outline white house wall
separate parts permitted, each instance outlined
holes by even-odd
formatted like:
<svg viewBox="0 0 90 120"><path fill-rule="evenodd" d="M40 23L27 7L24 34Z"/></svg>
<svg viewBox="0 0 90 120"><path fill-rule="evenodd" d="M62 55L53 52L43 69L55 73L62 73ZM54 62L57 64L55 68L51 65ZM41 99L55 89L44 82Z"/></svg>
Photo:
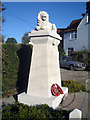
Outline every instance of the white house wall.
<svg viewBox="0 0 90 120"><path fill-rule="evenodd" d="M79 25L77 29L77 51L81 51L83 48L87 48L88 50L88 27L87 18L87 14L86 14Z"/></svg>
<svg viewBox="0 0 90 120"><path fill-rule="evenodd" d="M90 33L89 35L90 29L90 22L88 25L88 49L90 53Z"/></svg>
<svg viewBox="0 0 90 120"><path fill-rule="evenodd" d="M70 39L70 32L65 34L64 35L64 49L66 53L67 56L68 54L68 48L74 48L74 51L78 50L77 49L77 39L71 40Z"/></svg>
<svg viewBox="0 0 90 120"><path fill-rule="evenodd" d="M70 32L64 34L64 49L66 53L67 56L68 54L68 48L74 48L74 51L80 51L85 48L89 49L88 48L88 27L87 18L87 14L86 14L80 23L77 29L77 39L71 40L70 39Z"/></svg>

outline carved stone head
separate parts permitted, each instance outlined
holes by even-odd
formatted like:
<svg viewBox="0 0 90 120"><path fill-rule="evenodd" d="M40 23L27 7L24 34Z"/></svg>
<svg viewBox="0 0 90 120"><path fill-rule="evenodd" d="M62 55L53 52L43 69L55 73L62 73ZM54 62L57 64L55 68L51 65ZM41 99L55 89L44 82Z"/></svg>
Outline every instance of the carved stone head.
<svg viewBox="0 0 90 120"><path fill-rule="evenodd" d="M41 11L38 13L37 22L37 27L36 25L35 30L38 30L36 31L41 30L50 30L50 31L54 30L56 33L56 28L55 24L51 24L49 21L49 14L48 16L47 12L43 11Z"/></svg>
<svg viewBox="0 0 90 120"><path fill-rule="evenodd" d="M38 20L37 18L38 23L41 22L39 23L44 22L49 22L49 14L48 16L47 12L43 11L40 11L38 15Z"/></svg>

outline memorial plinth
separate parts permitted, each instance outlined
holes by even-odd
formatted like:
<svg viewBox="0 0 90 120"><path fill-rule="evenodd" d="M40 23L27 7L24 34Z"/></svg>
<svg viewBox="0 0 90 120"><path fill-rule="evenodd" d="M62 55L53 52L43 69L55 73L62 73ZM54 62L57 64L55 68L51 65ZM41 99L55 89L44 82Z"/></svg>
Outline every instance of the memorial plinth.
<svg viewBox="0 0 90 120"><path fill-rule="evenodd" d="M58 45L60 42L61 38L56 32L56 28L55 24L51 24L49 21L49 15L44 11L40 11L37 18L37 25L35 28L35 30L31 31L30 35L29 35L31 40L33 44L33 48L32 57L31 63L29 76L28 83L27 93L24 92L24 93L18 95L18 101L25 104L30 105L34 105L47 104L51 107L55 109L60 103L62 100L64 96L68 94L68 88L64 87L61 86L61 80L60 71L59 60Z"/></svg>
<svg viewBox="0 0 90 120"><path fill-rule="evenodd" d="M61 86L60 73L59 60L58 51L57 47L59 43L61 38L60 37L59 35L55 34L55 32L49 31L44 31L40 30L42 31L36 31L32 33L31 33L30 37L31 35L31 41L32 41L34 45L33 47L32 60L30 72L29 78L29 82L28 87L27 94L41 97L47 97L45 98L52 96L51 91L51 86L53 83L57 83L60 87Z"/></svg>
<svg viewBox="0 0 90 120"><path fill-rule="evenodd" d="M59 60L58 45L60 43L61 37L53 31L41 30L39 31L34 31L30 33L30 38L34 45L33 46L32 60L31 63L30 72L28 81L28 85L27 94L25 93L23 93L18 96L18 100L22 103L30 105L43 104L47 104L51 107L56 108L60 103L65 94L67 94L68 94L68 88L62 87L61 84L60 68L59 64ZM60 94L59 96L53 96L51 92L51 88L52 84L54 84L57 83L62 89L64 93L64 94Z"/></svg>

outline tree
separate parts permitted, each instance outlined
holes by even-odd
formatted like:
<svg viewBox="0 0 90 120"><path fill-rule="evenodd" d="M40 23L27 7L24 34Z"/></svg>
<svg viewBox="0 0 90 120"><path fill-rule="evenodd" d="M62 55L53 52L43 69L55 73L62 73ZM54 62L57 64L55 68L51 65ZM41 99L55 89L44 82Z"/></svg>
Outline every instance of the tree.
<svg viewBox="0 0 90 120"><path fill-rule="evenodd" d="M8 38L6 42L7 43L17 43L16 39L14 38Z"/></svg>
<svg viewBox="0 0 90 120"><path fill-rule="evenodd" d="M5 7L4 7L3 3L2 6L2 11L3 11L7 8ZM5 20L3 16L2 17L2 22L5 22Z"/></svg>
<svg viewBox="0 0 90 120"><path fill-rule="evenodd" d="M4 22L5 20L1 13L3 12L1 11L4 11L6 9L2 3L1 2L0 0L0 23L1 22ZM1 17L2 17L2 18L1 18ZM2 21L1 20L2 19Z"/></svg>
<svg viewBox="0 0 90 120"><path fill-rule="evenodd" d="M22 38L22 43L29 43L30 41L30 37L29 39L28 33L25 33L23 37Z"/></svg>
<svg viewBox="0 0 90 120"><path fill-rule="evenodd" d="M1 2L0 0L0 42L4 43L4 35L3 37L1 30L2 32L2 28L1 27L3 22L5 22L5 20L2 14L2 10L3 11L6 9L2 3Z"/></svg>

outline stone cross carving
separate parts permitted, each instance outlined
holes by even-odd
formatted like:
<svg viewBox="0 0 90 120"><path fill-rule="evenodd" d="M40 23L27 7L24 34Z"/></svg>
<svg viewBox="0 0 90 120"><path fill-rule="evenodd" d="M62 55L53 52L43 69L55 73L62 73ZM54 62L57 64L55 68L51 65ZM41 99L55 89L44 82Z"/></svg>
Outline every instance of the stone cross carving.
<svg viewBox="0 0 90 120"><path fill-rule="evenodd" d="M35 30L39 31L40 30L44 30L55 31L56 33L56 28L55 24L51 24L49 21L49 14L48 16L47 12L43 11L40 11L38 15L37 22L37 27L36 25Z"/></svg>

